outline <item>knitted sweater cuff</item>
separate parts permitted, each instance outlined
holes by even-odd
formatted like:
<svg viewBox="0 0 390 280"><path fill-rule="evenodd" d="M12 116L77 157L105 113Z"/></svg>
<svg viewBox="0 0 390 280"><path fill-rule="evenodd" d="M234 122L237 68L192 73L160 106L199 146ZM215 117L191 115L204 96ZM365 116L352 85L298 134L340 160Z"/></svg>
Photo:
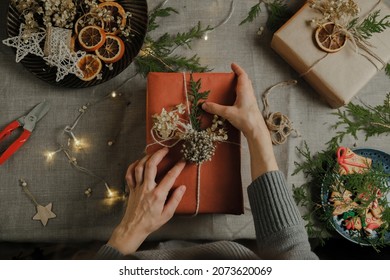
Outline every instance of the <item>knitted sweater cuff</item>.
<svg viewBox="0 0 390 280"><path fill-rule="evenodd" d="M107 244L105 244L100 248L95 257L95 259L100 260L110 260L121 259L125 256L116 249Z"/></svg>
<svg viewBox="0 0 390 280"><path fill-rule="evenodd" d="M302 221L299 211L290 194L287 188L285 177L281 171L272 171L264 174L254 180L248 188L248 194L254 220L256 229L257 238L258 240L289 227L300 225Z"/></svg>

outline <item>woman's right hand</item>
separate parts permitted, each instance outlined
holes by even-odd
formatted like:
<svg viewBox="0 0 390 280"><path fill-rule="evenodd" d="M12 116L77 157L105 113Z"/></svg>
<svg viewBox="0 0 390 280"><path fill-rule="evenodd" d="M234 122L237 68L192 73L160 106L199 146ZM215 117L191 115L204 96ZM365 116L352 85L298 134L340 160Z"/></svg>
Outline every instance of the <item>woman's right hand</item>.
<svg viewBox="0 0 390 280"><path fill-rule="evenodd" d="M261 113L258 107L256 99L251 81L245 71L239 66L233 63L231 67L233 71L237 76L236 99L233 106L225 106L211 102L205 102L202 107L206 112L218 115L227 120L238 129L248 138L258 131L269 134L265 123Z"/></svg>
<svg viewBox="0 0 390 280"><path fill-rule="evenodd" d="M234 126L241 131L247 139L250 153L251 163L251 172L253 180L268 171L278 170L277 163L273 152L273 148L270 134L263 117L259 109L252 85L251 81L245 71L239 66L233 63L231 66L233 71L237 75L236 102L231 106L225 106L210 102L206 102L201 106L207 113L218 115L227 120Z"/></svg>

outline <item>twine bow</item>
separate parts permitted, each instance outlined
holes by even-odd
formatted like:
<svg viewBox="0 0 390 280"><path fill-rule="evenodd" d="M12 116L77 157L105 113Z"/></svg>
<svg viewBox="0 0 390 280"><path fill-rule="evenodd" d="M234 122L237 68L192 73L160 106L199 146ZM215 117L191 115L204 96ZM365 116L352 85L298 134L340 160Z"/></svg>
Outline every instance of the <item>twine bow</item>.
<svg viewBox="0 0 390 280"><path fill-rule="evenodd" d="M344 24L339 24L335 22L333 23L337 24L340 28L340 32L342 32L347 38L352 43L356 53L366 58L378 71L386 67L386 62L378 55L373 51L371 49L373 46L366 40L360 35L356 28L352 27L351 29ZM318 59L304 72L299 74L302 77L306 76L309 73L322 61L331 53L326 53L324 56ZM378 6L383 0L378 0L376 4L368 11L366 15L360 17L360 23L371 14ZM380 63L382 66L380 69L374 60ZM359 50L363 50L366 54L359 51Z"/></svg>

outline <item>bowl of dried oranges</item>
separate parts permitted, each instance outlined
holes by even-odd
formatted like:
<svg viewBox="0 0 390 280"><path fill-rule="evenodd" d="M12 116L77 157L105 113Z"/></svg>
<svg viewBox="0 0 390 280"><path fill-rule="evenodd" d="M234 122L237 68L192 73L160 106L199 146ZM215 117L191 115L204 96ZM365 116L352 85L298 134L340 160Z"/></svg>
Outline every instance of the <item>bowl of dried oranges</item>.
<svg viewBox="0 0 390 280"><path fill-rule="evenodd" d="M30 71L39 78L45 81L58 86L79 88L97 85L113 78L127 68L138 54L142 46L147 31L148 15L146 0L66 0L62 1L52 0L11 0L9 7L7 22L7 29L9 38L6 44L16 48L17 59ZM22 44L15 44L15 42L22 42ZM39 42L36 38L42 38ZM24 55L18 57L20 53Z"/></svg>

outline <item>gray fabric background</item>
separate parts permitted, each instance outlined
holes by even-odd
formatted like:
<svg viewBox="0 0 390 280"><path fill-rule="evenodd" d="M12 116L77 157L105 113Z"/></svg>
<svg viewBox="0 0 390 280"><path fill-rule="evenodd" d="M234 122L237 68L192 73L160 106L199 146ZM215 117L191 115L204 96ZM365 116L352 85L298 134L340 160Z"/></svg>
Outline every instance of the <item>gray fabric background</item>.
<svg viewBox="0 0 390 280"><path fill-rule="evenodd" d="M82 119L76 131L77 136L88 141L89 146L76 154L79 164L88 168L107 180L113 188L121 189L124 184L124 175L128 165L143 155L145 143L145 106L146 80L138 76L119 89L120 85L134 73L133 65L113 79L96 87L81 89L69 89L52 86L36 78L20 64L16 64L13 50L0 43L0 128L29 111L37 103L47 99L51 105L51 111L39 123L28 142L0 168L0 241L77 241L106 240L120 219L125 206L122 200L108 206L105 198L105 188L101 181L74 170L61 153L49 164L44 157L45 152L56 150L56 140L65 126L72 124L78 114L78 108L85 104L98 101L113 90L120 92L124 98L116 101L106 100L93 107ZM217 72L229 72L231 62L236 62L246 69L253 82L259 101L262 92L272 85L284 80L298 77L295 71L270 49L271 33L265 29L263 36L256 35L258 27L264 25L267 16L264 10L254 23L238 27L239 22L246 17L248 11L257 1L235 1L235 10L230 20L208 35L209 39L196 41L192 50L176 50L190 55L196 53L201 57L201 62L208 65ZM302 137L290 138L286 144L275 148L280 168L287 177L290 186L304 182L302 176L291 176L297 156L296 149L305 139L313 152L325 148L325 144L335 132L329 128L336 119L331 108L300 78L297 86L276 90L270 97L271 111L280 111L290 117ZM245 214L240 216L224 215L201 215L195 218L177 217L151 236L150 240L175 239L234 239L255 237L251 214L246 197ZM201 21L205 25L216 26L229 14L231 0L207 0L189 1L171 0L167 3L181 13L161 20L161 28L155 33L184 31ZM373 106L381 103L389 89L390 79L381 71L356 95ZM43 227L40 222L31 220L36 210L17 182L20 178L24 178L38 201L42 205L52 202L57 218L50 220L47 226ZM362 137L357 141L350 138L343 142L348 146L356 143L358 147L371 147L390 152L388 137L374 138L365 143ZM249 161L247 145L243 139L242 148L242 180L245 187L250 183ZM0 1L0 40L6 39L6 18L8 1ZM94 190L92 196L88 198L83 193L88 186ZM106 142L117 134L115 145L109 147ZM297 9L304 1L291 1L292 8ZM149 7L153 8L159 1L148 1Z"/></svg>

